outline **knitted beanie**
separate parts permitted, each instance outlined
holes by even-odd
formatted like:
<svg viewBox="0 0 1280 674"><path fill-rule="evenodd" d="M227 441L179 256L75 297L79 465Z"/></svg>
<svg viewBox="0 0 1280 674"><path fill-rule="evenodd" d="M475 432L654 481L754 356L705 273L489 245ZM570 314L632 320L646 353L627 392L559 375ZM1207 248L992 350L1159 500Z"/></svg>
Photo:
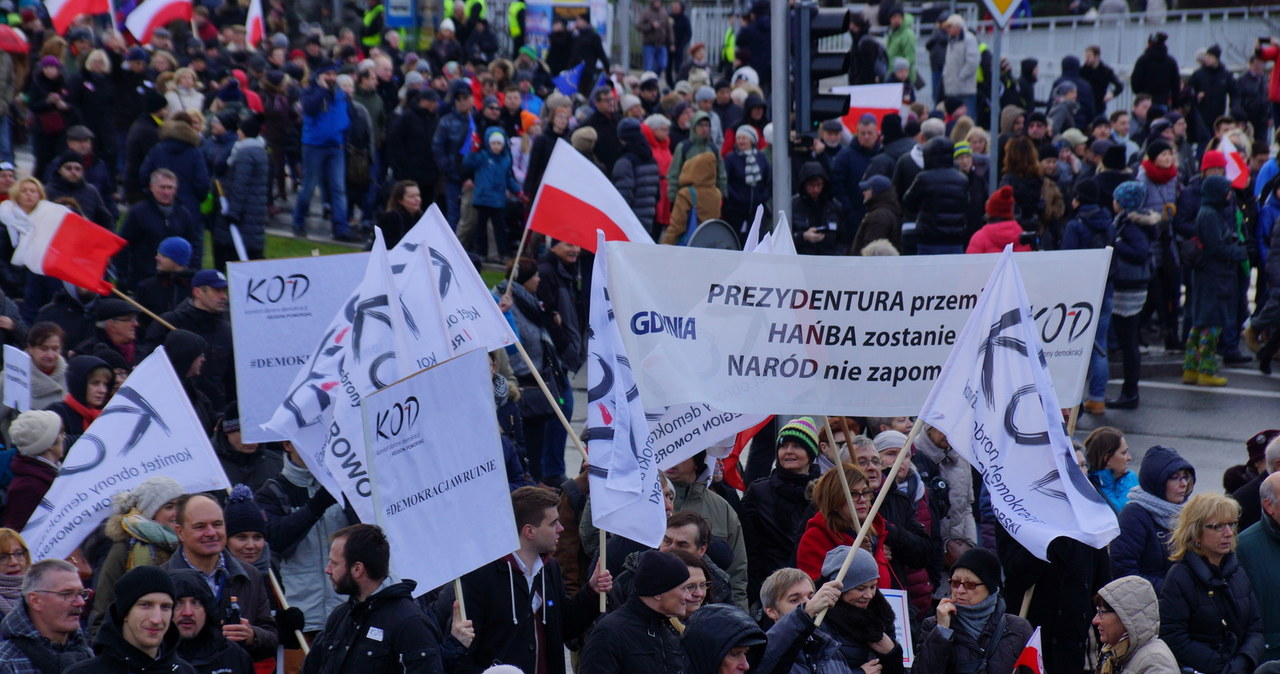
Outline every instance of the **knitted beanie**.
<svg viewBox="0 0 1280 674"><path fill-rule="evenodd" d="M786 424L779 432L776 443L776 447L780 447L785 441L794 441L808 451L812 458L816 458L819 453L818 429L814 420L810 417L799 417Z"/></svg>
<svg viewBox="0 0 1280 674"><path fill-rule="evenodd" d="M10 438L23 456L36 456L51 448L56 442L62 430L62 419L56 412L45 410L22 412L10 425Z"/></svg>

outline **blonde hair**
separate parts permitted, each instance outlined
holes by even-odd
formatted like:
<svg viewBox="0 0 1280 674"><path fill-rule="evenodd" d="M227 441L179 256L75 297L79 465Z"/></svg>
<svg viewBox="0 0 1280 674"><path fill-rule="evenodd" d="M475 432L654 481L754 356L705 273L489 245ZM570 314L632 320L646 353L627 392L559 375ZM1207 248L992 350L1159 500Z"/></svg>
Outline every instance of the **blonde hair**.
<svg viewBox="0 0 1280 674"><path fill-rule="evenodd" d="M21 187L25 183L30 183L35 185L39 194L41 200L47 200L47 195L45 190L41 181L34 177L29 176L17 180L10 189L10 199L16 200Z"/></svg>
<svg viewBox="0 0 1280 674"><path fill-rule="evenodd" d="M190 76L193 82L192 87L193 90L198 90L202 89L202 83L200 79L193 69L189 67L183 67L176 70L174 74L175 85L180 85L181 81L184 76Z"/></svg>
<svg viewBox="0 0 1280 674"><path fill-rule="evenodd" d="M30 548L19 532L10 528L0 528L0 549L7 549L12 543L16 542L21 549L26 553L26 568L29 569L32 562L31 557Z"/></svg>
<svg viewBox="0 0 1280 674"><path fill-rule="evenodd" d="M975 140L981 140L984 145L987 152L990 152L990 135L986 130L980 127L974 126L969 130L964 139L964 141L969 143L971 147L974 145Z"/></svg>
<svg viewBox="0 0 1280 674"><path fill-rule="evenodd" d="M813 580L804 572L796 568L785 567L775 571L765 579L760 589L760 600L763 608L771 608L776 610L786 590L803 581L807 581L813 586Z"/></svg>
<svg viewBox="0 0 1280 674"><path fill-rule="evenodd" d="M966 141L968 134L974 127L974 120L968 115L963 115L956 119L951 132L950 137L953 143Z"/></svg>
<svg viewBox="0 0 1280 674"><path fill-rule="evenodd" d="M1169 557L1170 561L1181 561L1190 551L1199 554L1198 544L1201 533L1207 523L1222 523L1226 521L1239 520L1241 513L1240 504L1232 498L1217 493L1202 493L1194 496L1182 506L1176 526L1169 539L1171 553ZM1235 551L1236 537L1231 539L1231 550Z"/></svg>
<svg viewBox="0 0 1280 674"><path fill-rule="evenodd" d="M85 59L85 70L93 71L92 66L96 63L100 63L103 67L103 73L108 75L111 71L111 62L105 50L99 48L91 50Z"/></svg>

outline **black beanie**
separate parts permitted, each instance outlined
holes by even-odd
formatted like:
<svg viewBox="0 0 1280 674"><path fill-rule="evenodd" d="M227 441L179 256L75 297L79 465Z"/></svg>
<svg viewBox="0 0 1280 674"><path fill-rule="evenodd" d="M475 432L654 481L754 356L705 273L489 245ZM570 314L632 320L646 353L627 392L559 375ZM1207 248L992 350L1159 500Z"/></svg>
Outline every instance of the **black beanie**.
<svg viewBox="0 0 1280 674"><path fill-rule="evenodd" d="M1113 170L1123 170L1126 165L1126 148L1122 145L1113 145L1107 148L1102 158L1102 164L1104 169Z"/></svg>
<svg viewBox="0 0 1280 674"><path fill-rule="evenodd" d="M226 533L228 537L245 532L257 532L265 534L266 530L266 520L254 499L251 489L243 484L237 484L232 490L228 498L224 514L226 526Z"/></svg>
<svg viewBox="0 0 1280 674"><path fill-rule="evenodd" d="M685 563L670 553L660 552L656 550L651 550L644 553L641 557L635 573L633 587L634 594L642 597L659 595L678 587L690 578L690 573Z"/></svg>
<svg viewBox="0 0 1280 674"><path fill-rule="evenodd" d="M991 593L998 592L1002 587L1001 567L998 557L990 551L980 548L973 548L964 553L952 567L952 572L960 568L969 570L980 579Z"/></svg>
<svg viewBox="0 0 1280 674"><path fill-rule="evenodd" d="M1075 198L1081 205L1095 205L1099 204L1100 194L1099 186L1093 178L1088 178L1077 184Z"/></svg>
<svg viewBox="0 0 1280 674"><path fill-rule="evenodd" d="M1173 146L1168 141L1162 140L1153 140L1148 144L1145 154L1147 159L1154 162L1161 153L1174 150Z"/></svg>
<svg viewBox="0 0 1280 674"><path fill-rule="evenodd" d="M115 617L122 622L136 602L147 594L158 592L167 594L176 601L176 591L174 583L170 576L158 566L145 565L135 567L119 578L114 585L115 593Z"/></svg>

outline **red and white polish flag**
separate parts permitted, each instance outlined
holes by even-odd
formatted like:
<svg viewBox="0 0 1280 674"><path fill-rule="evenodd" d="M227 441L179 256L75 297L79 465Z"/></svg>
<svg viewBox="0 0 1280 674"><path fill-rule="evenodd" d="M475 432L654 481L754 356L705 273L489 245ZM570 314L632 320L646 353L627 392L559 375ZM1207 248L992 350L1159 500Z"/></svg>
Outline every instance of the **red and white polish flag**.
<svg viewBox="0 0 1280 674"><path fill-rule="evenodd" d="M1233 189L1243 189L1249 185L1250 173L1246 159L1241 152L1225 134L1222 138L1218 149L1225 155L1227 162L1225 176L1230 182Z"/></svg>
<svg viewBox="0 0 1280 674"><path fill-rule="evenodd" d="M856 133L858 120L865 114L870 114L876 118L878 125L884 116L891 113L900 114L902 108L903 86L900 82L883 84L838 86L831 89L833 93L850 95L850 107L848 113L841 119L845 126L852 133Z"/></svg>
<svg viewBox="0 0 1280 674"><path fill-rule="evenodd" d="M262 0L250 0L246 21L247 43L250 47L257 49L265 38L265 24L262 5Z"/></svg>
<svg viewBox="0 0 1280 674"><path fill-rule="evenodd" d="M43 200L31 213L25 215L30 227L20 237L11 261L36 273L57 278L103 295L110 293L113 286L103 278L110 259L126 245L125 239L62 206Z"/></svg>
<svg viewBox="0 0 1280 674"><path fill-rule="evenodd" d="M579 246L596 253L596 230L602 230L609 241L652 242L652 238L635 216L629 205L606 176L590 161L563 140L558 140L546 167L542 183L532 205L528 223L530 229Z"/></svg>
<svg viewBox="0 0 1280 674"><path fill-rule="evenodd" d="M45 0L45 5L56 31L60 35L64 35L70 27L75 18L80 15L106 14L110 12L109 0Z"/></svg>
<svg viewBox="0 0 1280 674"><path fill-rule="evenodd" d="M125 18L126 28L140 44L149 44L155 29L166 26L170 22L178 20L191 21L193 13L193 5L191 0L145 0Z"/></svg>

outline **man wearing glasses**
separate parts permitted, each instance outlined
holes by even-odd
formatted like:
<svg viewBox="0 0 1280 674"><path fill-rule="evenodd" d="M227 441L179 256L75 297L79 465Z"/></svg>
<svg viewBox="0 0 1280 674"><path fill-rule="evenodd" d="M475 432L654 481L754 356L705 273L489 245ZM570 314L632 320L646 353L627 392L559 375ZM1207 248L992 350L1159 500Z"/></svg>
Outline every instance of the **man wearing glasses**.
<svg viewBox="0 0 1280 674"><path fill-rule="evenodd" d="M51 559L41 561L31 566L23 582L21 602L0 623L0 674L43 674L63 671L72 665L92 658L88 637L80 630L80 617L93 591L84 589L75 566L63 560ZM0 555L1 566L11 554L27 554L26 549Z"/></svg>

